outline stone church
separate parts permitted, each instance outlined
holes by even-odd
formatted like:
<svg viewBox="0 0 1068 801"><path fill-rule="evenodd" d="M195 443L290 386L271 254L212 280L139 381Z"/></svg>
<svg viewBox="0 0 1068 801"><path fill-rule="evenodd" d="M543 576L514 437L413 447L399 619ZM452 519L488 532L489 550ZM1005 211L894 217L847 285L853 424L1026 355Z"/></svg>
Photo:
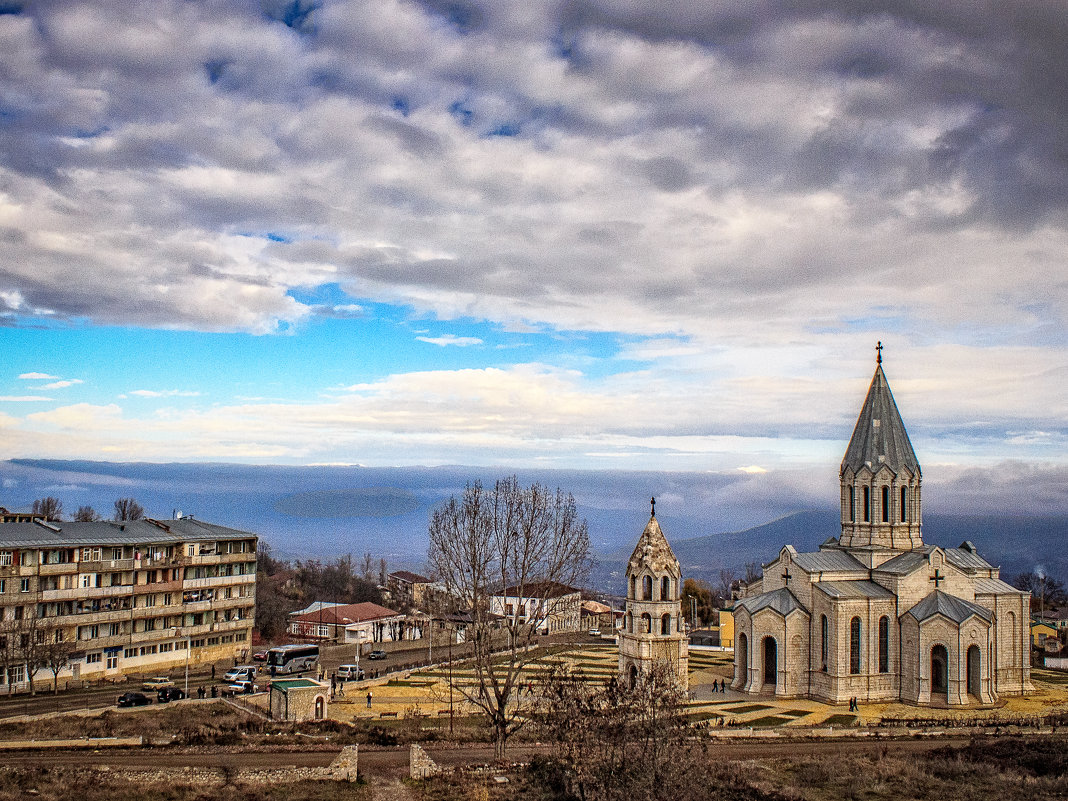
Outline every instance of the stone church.
<svg viewBox="0 0 1068 801"><path fill-rule="evenodd" d="M627 597L623 629L619 633L619 675L633 687L641 674L647 674L657 666L664 666L673 674L681 689L688 690L688 646L683 624L681 605L682 582L680 565L656 519L654 498L652 502L652 514L628 562L626 571Z"/></svg>
<svg viewBox="0 0 1068 801"><path fill-rule="evenodd" d="M1004 696L1029 692L1029 596L999 579L999 570L980 556L970 541L952 549L924 544L922 536L921 469L883 371L880 345L875 373L840 468L841 535L826 540L815 553L800 553L787 544L735 604L736 636L734 690L755 694L810 698L841 704L854 697L861 701L895 701L934 706L991 705Z"/></svg>

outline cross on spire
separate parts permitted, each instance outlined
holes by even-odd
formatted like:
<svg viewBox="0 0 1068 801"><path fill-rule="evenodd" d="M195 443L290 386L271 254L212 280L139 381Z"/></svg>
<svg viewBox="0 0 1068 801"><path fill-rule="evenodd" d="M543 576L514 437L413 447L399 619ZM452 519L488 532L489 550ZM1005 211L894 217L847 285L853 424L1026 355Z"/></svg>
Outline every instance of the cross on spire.
<svg viewBox="0 0 1068 801"><path fill-rule="evenodd" d="M655 516L655 496L651 498L651 514L654 518Z"/></svg>
<svg viewBox="0 0 1068 801"><path fill-rule="evenodd" d="M930 581L934 582L936 590L938 589L941 581L945 580L946 577L940 574L939 570L936 568L934 575L929 578Z"/></svg>
<svg viewBox="0 0 1068 801"><path fill-rule="evenodd" d="M877 351L877 364L881 365L882 361L882 354L881 352L883 348L881 341L877 341L876 349Z"/></svg>

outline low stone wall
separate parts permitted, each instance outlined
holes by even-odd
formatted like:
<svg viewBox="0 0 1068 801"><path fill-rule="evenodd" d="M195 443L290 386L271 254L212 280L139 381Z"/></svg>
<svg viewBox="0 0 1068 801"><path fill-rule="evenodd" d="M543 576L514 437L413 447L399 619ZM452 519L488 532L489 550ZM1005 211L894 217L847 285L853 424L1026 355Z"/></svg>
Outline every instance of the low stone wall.
<svg viewBox="0 0 1068 801"><path fill-rule="evenodd" d="M429 756L421 746L414 744L410 746L410 763L409 770L410 778L414 780L419 780L426 779L441 773L441 769L433 759Z"/></svg>

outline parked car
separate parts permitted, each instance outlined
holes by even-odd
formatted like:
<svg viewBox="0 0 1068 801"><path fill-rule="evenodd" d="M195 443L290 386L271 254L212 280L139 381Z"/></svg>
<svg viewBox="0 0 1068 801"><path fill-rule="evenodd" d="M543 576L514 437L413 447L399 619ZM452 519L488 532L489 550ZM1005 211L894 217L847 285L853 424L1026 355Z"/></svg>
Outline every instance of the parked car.
<svg viewBox="0 0 1068 801"><path fill-rule="evenodd" d="M257 692L257 687L253 681L247 680L245 681L235 681L223 689L222 694L225 696L230 696L242 694L251 694Z"/></svg>
<svg viewBox="0 0 1068 801"><path fill-rule="evenodd" d="M150 698L142 693L136 692L128 692L118 696L117 705L120 707L132 707L152 704Z"/></svg>
<svg viewBox="0 0 1068 801"><path fill-rule="evenodd" d="M599 628L592 628L588 631L588 635L592 637L601 637L601 632Z"/></svg>
<svg viewBox="0 0 1068 801"><path fill-rule="evenodd" d="M185 692L181 689L175 686L160 688L157 693L157 699L158 703L167 703L172 701L185 699Z"/></svg>
<svg viewBox="0 0 1068 801"><path fill-rule="evenodd" d="M252 656L253 661L258 662L267 662L268 650L264 649L254 653Z"/></svg>
<svg viewBox="0 0 1068 801"><path fill-rule="evenodd" d="M382 650L372 650L368 656L369 659L376 660L386 659L387 655L386 651Z"/></svg>
<svg viewBox="0 0 1068 801"><path fill-rule="evenodd" d="M344 664L338 667L336 675L338 679L347 681L364 679L365 675L364 670L357 665L353 664Z"/></svg>
<svg viewBox="0 0 1068 801"><path fill-rule="evenodd" d="M256 678L258 670L257 666L253 665L239 665L228 670L224 676L224 681L232 683L238 681L250 681Z"/></svg>
<svg viewBox="0 0 1068 801"><path fill-rule="evenodd" d="M176 686L174 681L167 677L163 676L156 676L144 680L142 684L142 689L150 691L157 691L161 689Z"/></svg>

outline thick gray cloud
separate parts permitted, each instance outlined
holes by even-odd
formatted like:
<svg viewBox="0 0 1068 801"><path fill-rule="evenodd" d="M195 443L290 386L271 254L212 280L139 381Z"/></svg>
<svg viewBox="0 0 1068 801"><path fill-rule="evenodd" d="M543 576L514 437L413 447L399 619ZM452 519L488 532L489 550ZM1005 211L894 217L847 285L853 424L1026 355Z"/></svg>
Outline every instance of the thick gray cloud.
<svg viewBox="0 0 1068 801"><path fill-rule="evenodd" d="M9 322L61 318L164 327L267 332L330 310L295 301L291 292L337 282L354 298L404 303L443 317L465 314L497 321L645 334L679 332L704 341L786 342L890 329L914 343L1063 345L1068 154L1066 75L1068 19L1054 4L884 3L861 11L854 3L451 2L57 2L0 15L0 318Z"/></svg>

